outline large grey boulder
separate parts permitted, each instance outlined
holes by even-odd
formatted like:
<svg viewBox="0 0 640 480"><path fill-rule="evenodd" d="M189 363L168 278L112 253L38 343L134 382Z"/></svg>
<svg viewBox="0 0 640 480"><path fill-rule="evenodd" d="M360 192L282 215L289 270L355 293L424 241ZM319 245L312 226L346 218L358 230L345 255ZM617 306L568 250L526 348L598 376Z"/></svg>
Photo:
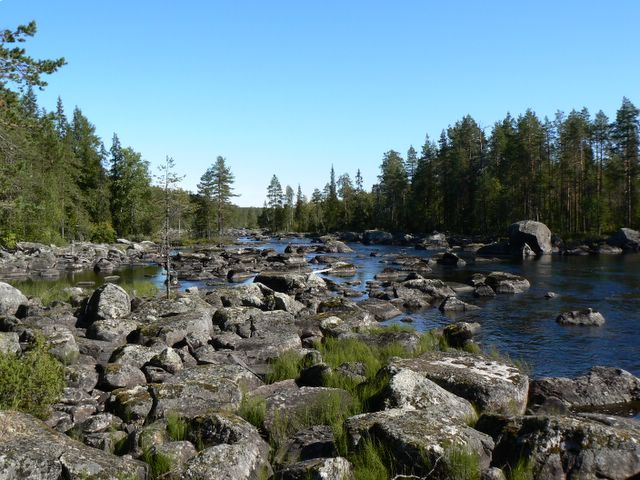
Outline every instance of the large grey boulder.
<svg viewBox="0 0 640 480"><path fill-rule="evenodd" d="M470 402L444 389L420 373L404 368L399 368L395 366L387 366L378 374L389 377L388 385L381 392L379 400L385 408L402 408L407 407L434 412L438 411L447 416L452 420L456 420L462 423L476 419L475 410Z"/></svg>
<svg viewBox="0 0 640 480"><path fill-rule="evenodd" d="M26 304L28 300L26 296L21 293L18 289L4 282L0 282L0 315L15 315L17 312L20 305Z"/></svg>
<svg viewBox="0 0 640 480"><path fill-rule="evenodd" d="M608 244L622 249L628 251L636 251L640 250L640 231L634 230L627 228L621 228L607 240Z"/></svg>
<svg viewBox="0 0 640 480"><path fill-rule="evenodd" d="M126 317L131 311L131 302L128 293L121 287L112 283L106 283L94 291L89 300L86 307L86 315L90 321L101 319L116 319Z"/></svg>
<svg viewBox="0 0 640 480"><path fill-rule="evenodd" d="M21 350L18 333L14 332L0 332L0 353L5 354L18 354Z"/></svg>
<svg viewBox="0 0 640 480"><path fill-rule="evenodd" d="M491 455L494 445L492 438L448 416L445 409L431 411L406 408L398 408L372 413L367 413L348 418L345 424L351 444L356 448L366 437L379 442L390 452L399 471L441 480L453 478L456 466L455 457L459 451L477 457L477 469L482 470L488 468L491 460Z"/></svg>
<svg viewBox="0 0 640 480"><path fill-rule="evenodd" d="M327 287L325 282L315 273L274 272L273 272L262 272L255 277L254 282L263 284L275 291L291 295L308 290L315 291L325 291Z"/></svg>
<svg viewBox="0 0 640 480"><path fill-rule="evenodd" d="M142 480L147 478L147 468L144 463L121 457L87 446L49 428L42 422L27 414L9 411L0 411L0 477L4 480L40 479L47 480L69 479L78 480L86 478L109 480L123 477Z"/></svg>
<svg viewBox="0 0 640 480"><path fill-rule="evenodd" d="M530 283L526 278L506 272L492 272L485 278L485 283L497 293L502 294L515 294L522 293L530 288Z"/></svg>
<svg viewBox="0 0 640 480"><path fill-rule="evenodd" d="M508 230L509 240L511 248L520 251L526 243L537 255L552 253L551 236L551 232L547 226L540 222L528 220L513 223Z"/></svg>
<svg viewBox="0 0 640 480"><path fill-rule="evenodd" d="M362 243L367 245L372 244L391 244L393 240L393 236L391 233L378 230L368 230L363 233Z"/></svg>
<svg viewBox="0 0 640 480"><path fill-rule="evenodd" d="M558 377L549 377L532 380L529 391L529 407L534 409L547 403L552 399L556 399L569 408L575 409L599 407L640 401L640 379L625 370L609 367L597 366L590 369L588 373L573 379Z"/></svg>
<svg viewBox="0 0 640 480"><path fill-rule="evenodd" d="M351 480L354 478L354 474L353 467L349 461L342 457L335 457L331 458L319 458L311 459L292 464L276 472L274 480L323 480L328 479Z"/></svg>
<svg viewBox="0 0 640 480"><path fill-rule="evenodd" d="M482 412L497 412L511 414L523 414L526 407L529 382L528 377L513 366L502 362L490 359L482 355L469 353L461 351L451 351L445 352L433 351L413 359L394 359L389 364L394 367L411 370L438 384L443 388L471 402Z"/></svg>
<svg viewBox="0 0 640 480"><path fill-rule="evenodd" d="M261 437L257 429L241 418L229 413L219 413L193 418L190 422L189 431L194 440L206 447L199 454L191 459L186 463L180 478L187 480L216 479L225 480L251 480L271 477L272 471L269 462L269 446Z"/></svg>
<svg viewBox="0 0 640 480"><path fill-rule="evenodd" d="M476 428L489 434L494 438L496 445L493 454L492 464L496 466L514 465L523 460L531 465L533 478L537 480L594 479L600 478L613 479L623 479L636 478L640 473L640 424L636 421L619 417L595 414L583 414L567 416L518 416L514 417L490 416L481 417Z"/></svg>
<svg viewBox="0 0 640 480"><path fill-rule="evenodd" d="M565 312L559 315L556 319L557 323L562 325L581 326L602 326L605 322L605 317L599 312L594 311L590 308L587 309Z"/></svg>

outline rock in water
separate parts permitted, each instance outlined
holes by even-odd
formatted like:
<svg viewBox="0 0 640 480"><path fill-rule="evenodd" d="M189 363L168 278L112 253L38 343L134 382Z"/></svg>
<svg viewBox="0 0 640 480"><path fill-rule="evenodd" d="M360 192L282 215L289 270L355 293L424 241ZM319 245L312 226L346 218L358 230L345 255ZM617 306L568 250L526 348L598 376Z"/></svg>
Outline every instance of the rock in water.
<svg viewBox="0 0 640 480"><path fill-rule="evenodd" d="M0 282L0 315L15 315L20 305L28 303L27 297L14 287L4 282Z"/></svg>
<svg viewBox="0 0 640 480"><path fill-rule="evenodd" d="M536 221L526 220L517 222L511 225L508 230L510 244L511 248L517 251L521 251L525 244L538 255L551 253L552 249L551 240L551 232L545 224Z"/></svg>
<svg viewBox="0 0 640 480"><path fill-rule="evenodd" d="M607 241L608 244L628 251L636 251L640 250L640 232L638 231L627 228L620 228L617 232L610 237Z"/></svg>
<svg viewBox="0 0 640 480"><path fill-rule="evenodd" d="M605 319L601 313L594 311L590 308L584 310L565 312L558 316L556 320L559 324L564 325L589 326L600 326L605 323Z"/></svg>
<svg viewBox="0 0 640 480"><path fill-rule="evenodd" d="M131 303L129 295L124 289L117 285L110 283L106 283L94 291L89 300L86 309L87 315L91 321L99 319L105 319L110 318L115 319L125 317L131 312Z"/></svg>

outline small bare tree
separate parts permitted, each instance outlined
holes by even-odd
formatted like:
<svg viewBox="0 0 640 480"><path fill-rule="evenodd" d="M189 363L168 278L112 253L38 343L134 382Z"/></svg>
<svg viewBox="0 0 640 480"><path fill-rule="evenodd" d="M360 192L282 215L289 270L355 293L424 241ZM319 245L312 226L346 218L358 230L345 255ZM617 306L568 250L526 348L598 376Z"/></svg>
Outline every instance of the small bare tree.
<svg viewBox="0 0 640 480"><path fill-rule="evenodd" d="M166 295L168 300L170 298L171 276L171 262L170 257L171 249L170 226L170 220L174 201L173 194L179 184L184 177L178 175L175 171L175 162L173 158L166 156L165 162L159 167L160 173L157 178L163 191L164 203L164 221L162 245L166 271Z"/></svg>

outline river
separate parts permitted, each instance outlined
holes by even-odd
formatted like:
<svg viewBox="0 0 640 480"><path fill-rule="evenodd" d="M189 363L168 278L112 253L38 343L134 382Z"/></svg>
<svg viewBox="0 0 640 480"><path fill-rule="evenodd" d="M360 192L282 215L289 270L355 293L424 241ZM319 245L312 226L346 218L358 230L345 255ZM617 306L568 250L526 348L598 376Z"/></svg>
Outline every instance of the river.
<svg viewBox="0 0 640 480"><path fill-rule="evenodd" d="M563 257L554 255L518 261L504 261L457 267L434 266L430 277L466 283L474 272L506 271L525 276L532 285L527 292L515 295L502 295L489 299L475 299L469 294L459 294L462 299L479 306L480 310L445 316L436 307L400 316L385 323L396 323L410 316L413 326L420 331L445 325L454 320L475 321L481 324L482 330L478 340L486 351L493 347L512 358L526 362L534 377L549 376L575 376L585 372L590 366L599 365L620 367L640 377L640 254L607 256ZM359 267L356 276L351 278L330 278L339 282L358 279L363 283L356 288L366 295L366 282L373 279L376 273L389 266L394 256L401 253L425 257L431 256L434 252L389 246L367 246L359 244L349 244L356 252L339 255ZM571 327L558 325L554 320L560 312L589 307L600 311L607 321L602 327ZM150 266L123 269L113 273L121 277L121 282L151 282L162 288L164 277L161 268ZM99 286L103 277L92 272L73 273L57 281L73 285L80 281L94 281ZM290 240L276 241L254 245L261 248L273 248L281 253ZM194 286L209 288L200 282L181 282L181 289ZM556 297L547 300L544 294L549 291L556 292ZM295 239L295 243L309 243L303 239Z"/></svg>

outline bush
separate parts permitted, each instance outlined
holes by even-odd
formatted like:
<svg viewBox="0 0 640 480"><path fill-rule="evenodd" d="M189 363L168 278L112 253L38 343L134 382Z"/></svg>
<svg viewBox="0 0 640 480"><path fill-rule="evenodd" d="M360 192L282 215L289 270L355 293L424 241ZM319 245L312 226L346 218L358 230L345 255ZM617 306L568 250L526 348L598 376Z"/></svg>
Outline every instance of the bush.
<svg viewBox="0 0 640 480"><path fill-rule="evenodd" d="M99 222L101 223L94 224L91 229L91 241L95 243L112 243L116 241L116 233L112 226L110 222Z"/></svg>
<svg viewBox="0 0 640 480"><path fill-rule="evenodd" d="M62 364L50 355L43 336L38 335L28 351L20 357L13 354L6 354L0 353L0 409L18 410L35 416L42 419L47 417L50 405L56 402L62 393L64 386L64 370Z"/></svg>
<svg viewBox="0 0 640 480"><path fill-rule="evenodd" d="M1 246L8 250L12 250L16 248L17 242L17 238L15 233L13 232L8 232L0 238L0 246Z"/></svg>

